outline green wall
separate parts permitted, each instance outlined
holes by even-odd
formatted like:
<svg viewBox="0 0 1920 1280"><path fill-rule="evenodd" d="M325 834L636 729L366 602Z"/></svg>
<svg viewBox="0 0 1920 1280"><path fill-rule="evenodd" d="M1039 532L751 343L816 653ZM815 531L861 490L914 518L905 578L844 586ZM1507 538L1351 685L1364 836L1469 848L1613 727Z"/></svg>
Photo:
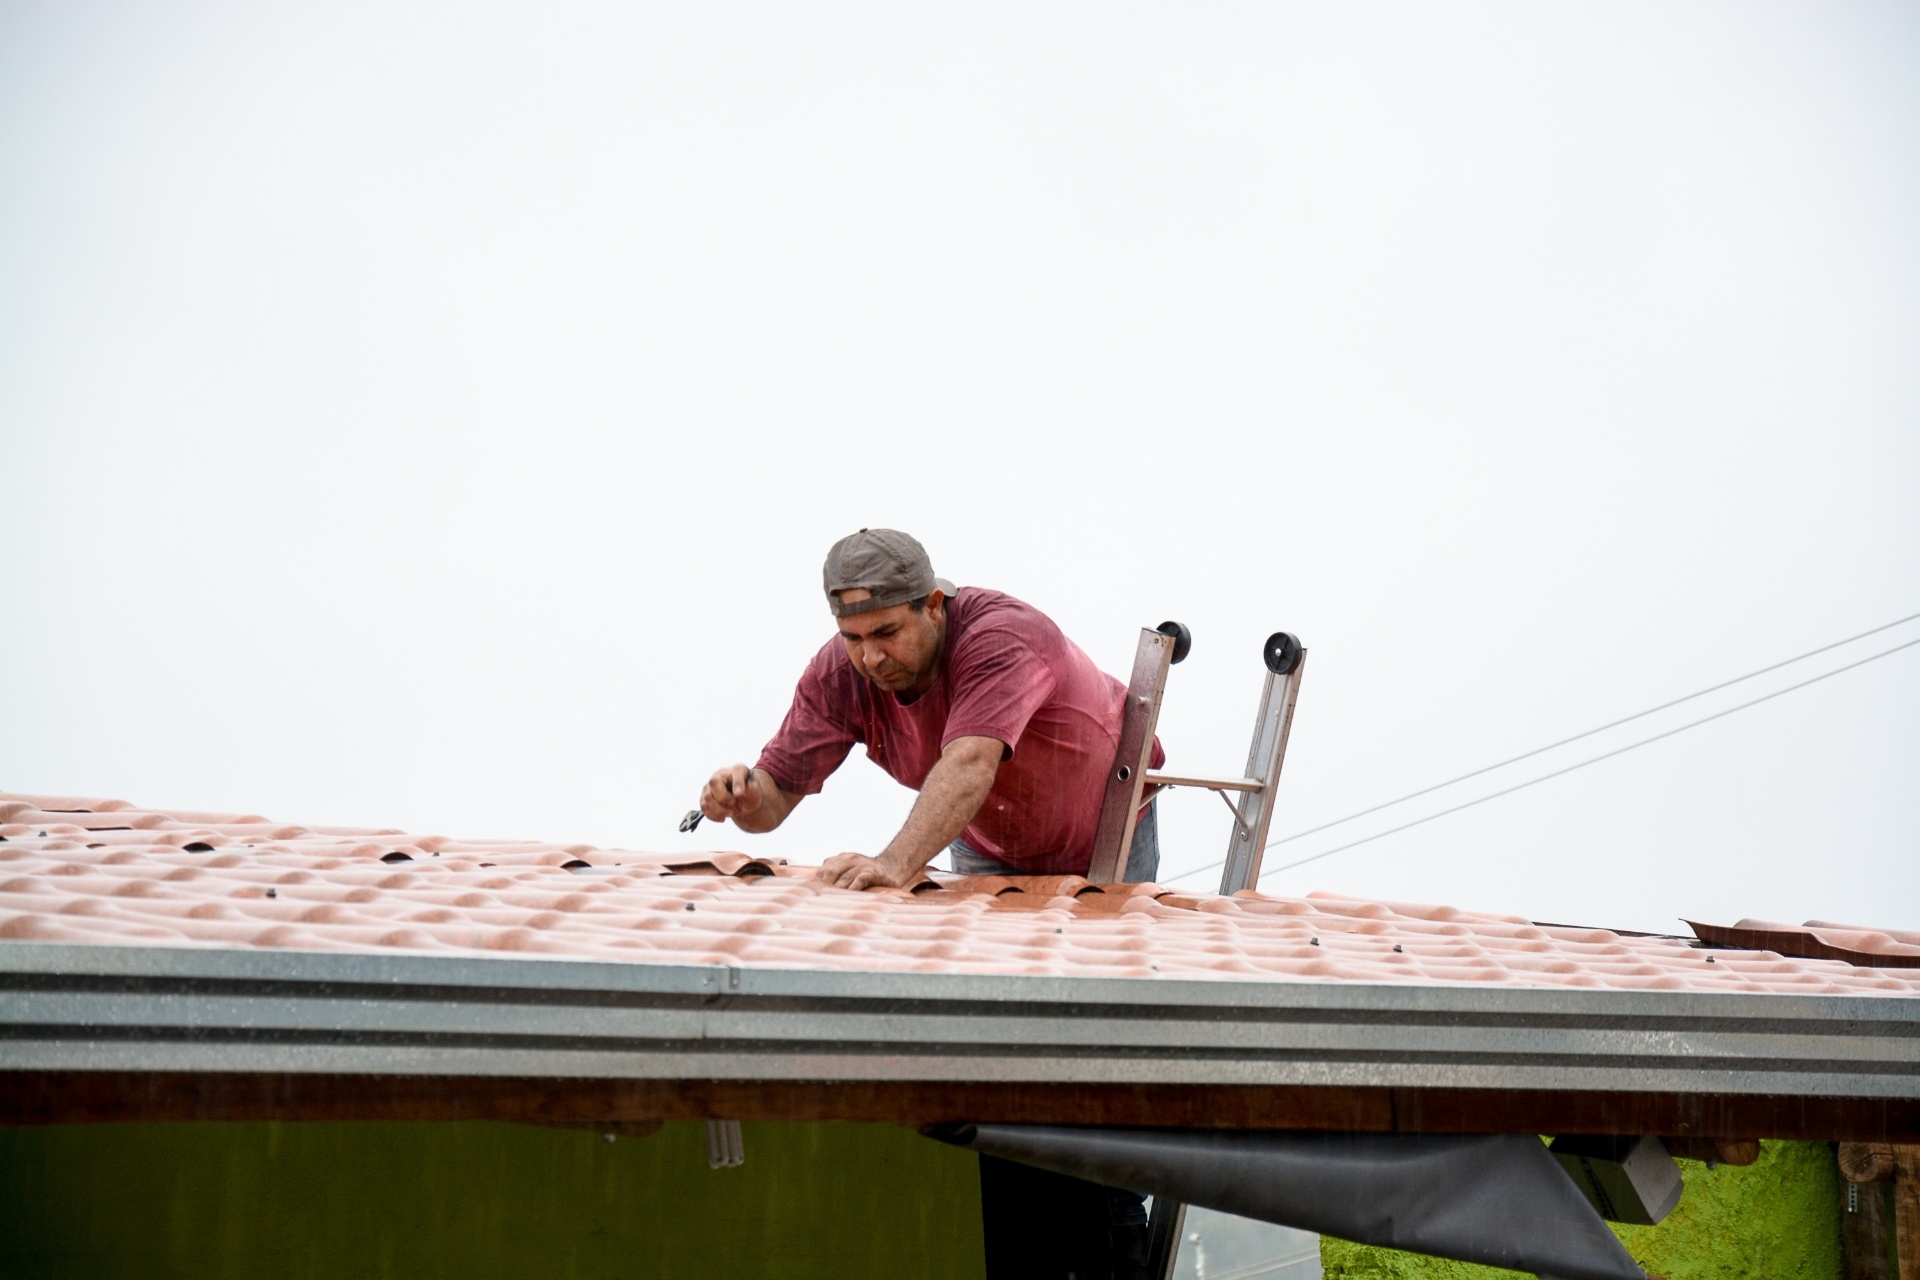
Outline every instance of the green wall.
<svg viewBox="0 0 1920 1280"><path fill-rule="evenodd" d="M889 1125L744 1124L745 1165L710 1171L701 1123L672 1124L651 1137L607 1140L595 1132L482 1122L380 1123L145 1124L0 1127L0 1275L55 1278L235 1277L597 1280L602 1277L929 1277L978 1280L984 1273L976 1160L973 1155Z"/></svg>
<svg viewBox="0 0 1920 1280"><path fill-rule="evenodd" d="M1844 1280L1840 1230L1841 1188L1832 1148L1820 1143L1764 1142L1760 1159L1752 1166L1709 1169L1702 1163L1680 1160L1685 1189L1678 1205L1661 1224L1650 1227L1614 1225L1614 1229L1640 1266L1669 1280ZM1508 1280L1522 1273L1439 1260L1327 1238L1321 1243L1325 1280Z"/></svg>

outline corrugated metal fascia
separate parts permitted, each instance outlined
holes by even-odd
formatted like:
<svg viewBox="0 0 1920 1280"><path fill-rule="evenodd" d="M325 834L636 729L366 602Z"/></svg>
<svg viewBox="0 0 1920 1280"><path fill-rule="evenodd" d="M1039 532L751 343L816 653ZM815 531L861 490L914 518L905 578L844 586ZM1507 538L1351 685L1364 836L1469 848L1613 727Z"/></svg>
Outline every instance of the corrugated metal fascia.
<svg viewBox="0 0 1920 1280"><path fill-rule="evenodd" d="M575 1075L665 1079L1006 1080L1634 1090L1920 1098L1920 1000L1848 996L879 973L604 963L545 959L0 943L0 1069L378 1072L461 1075Z"/></svg>
<svg viewBox="0 0 1920 1280"><path fill-rule="evenodd" d="M791 998L1153 1007L1199 1012L1203 1010L1482 1014L1610 1020L1641 1017L1773 1022L1782 1018L1886 1025L1920 1035L1920 998L1851 995L1676 991L1443 984L1166 979L882 972L641 963L621 964L553 957L503 957L0 942L0 983L40 977L91 977L508 989L536 998L540 992Z"/></svg>

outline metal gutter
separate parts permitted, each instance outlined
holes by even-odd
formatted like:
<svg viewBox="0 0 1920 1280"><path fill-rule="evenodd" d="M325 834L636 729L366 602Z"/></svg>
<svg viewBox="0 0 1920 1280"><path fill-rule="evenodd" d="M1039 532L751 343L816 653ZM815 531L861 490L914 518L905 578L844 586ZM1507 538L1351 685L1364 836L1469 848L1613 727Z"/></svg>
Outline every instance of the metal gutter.
<svg viewBox="0 0 1920 1280"><path fill-rule="evenodd" d="M0 1072L222 1072L715 1081L959 1081L1634 1092L1920 1100L1920 999L1849 996L890 973L609 963L556 959L0 942Z"/></svg>

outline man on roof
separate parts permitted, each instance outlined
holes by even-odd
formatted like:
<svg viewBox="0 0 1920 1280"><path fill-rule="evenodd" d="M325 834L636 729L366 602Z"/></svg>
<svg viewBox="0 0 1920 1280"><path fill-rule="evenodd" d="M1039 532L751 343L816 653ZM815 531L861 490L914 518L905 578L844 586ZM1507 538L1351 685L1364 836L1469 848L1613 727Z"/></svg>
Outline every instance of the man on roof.
<svg viewBox="0 0 1920 1280"><path fill-rule="evenodd" d="M1101 670L1041 611L1003 592L955 585L935 575L922 544L899 530L863 529L835 543L825 561L822 584L839 633L814 656L799 680L790 711L753 766L734 764L715 771L701 792L704 815L756 833L774 830L843 763L855 743L864 744L869 759L919 795L899 833L876 855L844 852L825 861L818 878L845 889L908 885L943 848L960 874L1084 874L1089 868L1107 774L1116 755L1126 688ZM1150 800L1138 820L1128 861L1129 880L1149 881L1158 867L1156 808ZM1156 741L1153 765L1165 759Z"/></svg>

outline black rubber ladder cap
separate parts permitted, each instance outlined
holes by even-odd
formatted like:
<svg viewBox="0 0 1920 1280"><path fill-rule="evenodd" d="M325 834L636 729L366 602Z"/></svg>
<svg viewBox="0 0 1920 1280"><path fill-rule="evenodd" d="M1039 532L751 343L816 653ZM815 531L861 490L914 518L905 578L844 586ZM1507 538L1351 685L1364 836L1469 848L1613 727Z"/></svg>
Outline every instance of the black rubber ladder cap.
<svg viewBox="0 0 1920 1280"><path fill-rule="evenodd" d="M1426 1135L1110 1129L985 1124L939 1126L925 1131L933 1138L1079 1178L1360 1243L1527 1272L1552 1280L1647 1280L1618 1240L1535 1135Z"/></svg>

